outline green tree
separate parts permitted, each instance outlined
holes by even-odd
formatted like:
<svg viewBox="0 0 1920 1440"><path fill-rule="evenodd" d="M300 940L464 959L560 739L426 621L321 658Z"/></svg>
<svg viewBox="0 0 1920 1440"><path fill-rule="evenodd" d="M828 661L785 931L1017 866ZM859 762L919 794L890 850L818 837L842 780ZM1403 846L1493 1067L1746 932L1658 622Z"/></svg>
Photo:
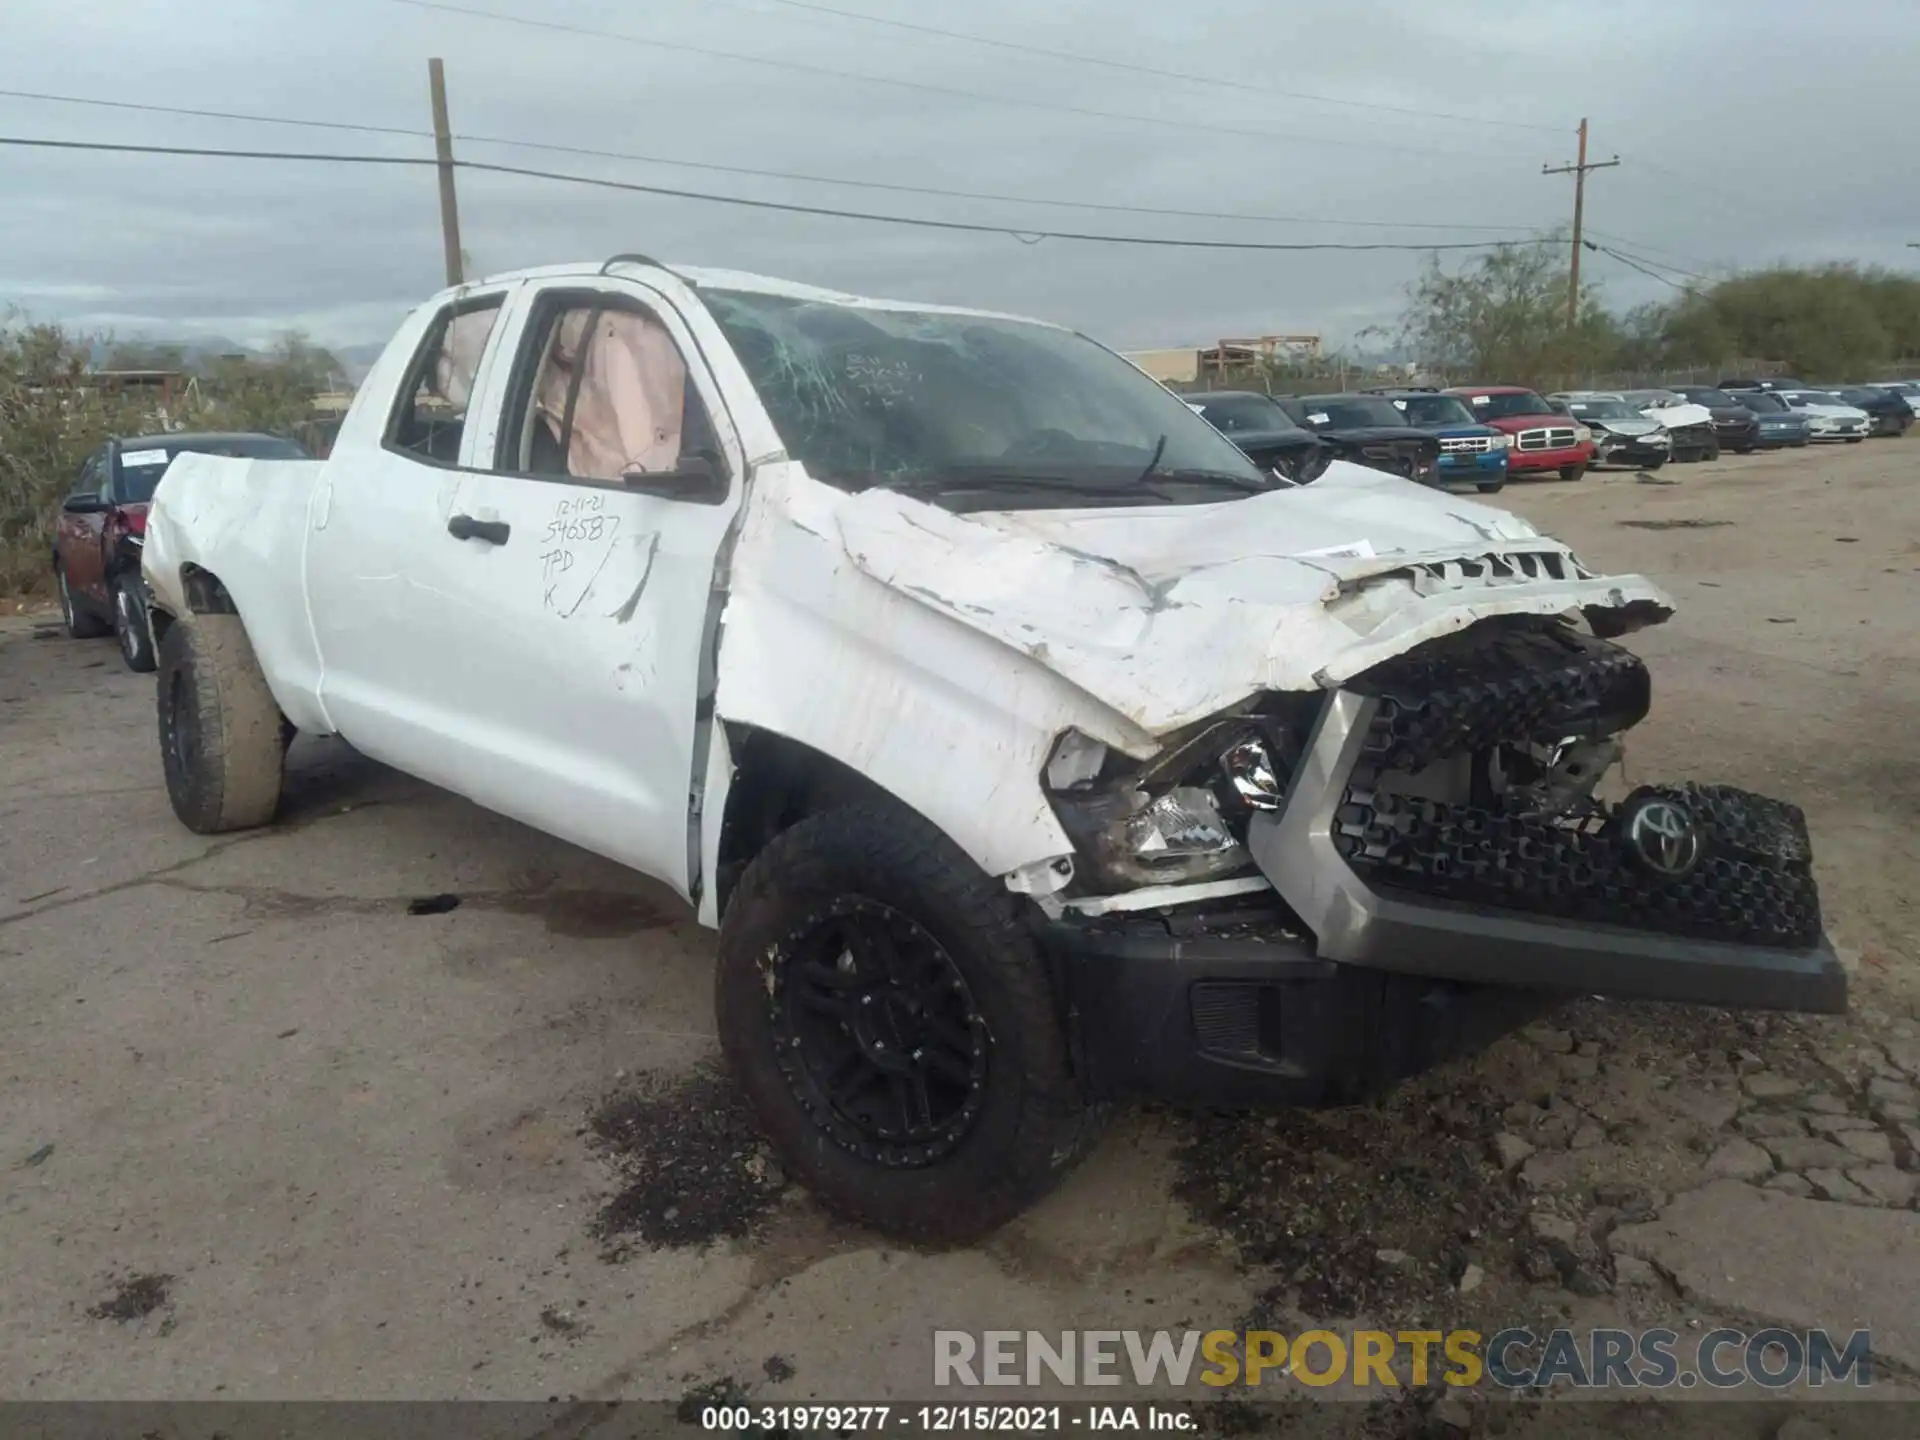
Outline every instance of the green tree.
<svg viewBox="0 0 1920 1440"><path fill-rule="evenodd" d="M1401 339L1425 368L1453 378L1556 388L1576 374L1609 366L1620 347L1620 329L1590 286L1582 286L1571 328L1566 315L1569 275L1559 242L1501 244L1449 274L1434 256L1410 288L1401 327Z"/></svg>
<svg viewBox="0 0 1920 1440"><path fill-rule="evenodd" d="M1740 360L1766 360L1807 378L1837 381L1864 379L1897 358L1920 356L1920 277L1849 265L1808 268L1777 266L1743 273L1686 295L1672 307L1665 329L1666 351L1681 363L1724 364Z"/></svg>

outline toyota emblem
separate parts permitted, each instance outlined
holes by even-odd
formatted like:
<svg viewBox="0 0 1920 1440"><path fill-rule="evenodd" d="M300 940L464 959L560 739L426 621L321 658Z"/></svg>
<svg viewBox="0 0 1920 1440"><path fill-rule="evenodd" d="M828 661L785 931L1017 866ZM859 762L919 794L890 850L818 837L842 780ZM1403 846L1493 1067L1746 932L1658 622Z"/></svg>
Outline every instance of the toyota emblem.
<svg viewBox="0 0 1920 1440"><path fill-rule="evenodd" d="M1698 863L1702 847L1700 834L1693 817L1685 807L1666 799L1649 796L1633 806L1626 817L1624 831L1627 847L1637 862L1651 872L1666 878L1677 879L1689 874Z"/></svg>

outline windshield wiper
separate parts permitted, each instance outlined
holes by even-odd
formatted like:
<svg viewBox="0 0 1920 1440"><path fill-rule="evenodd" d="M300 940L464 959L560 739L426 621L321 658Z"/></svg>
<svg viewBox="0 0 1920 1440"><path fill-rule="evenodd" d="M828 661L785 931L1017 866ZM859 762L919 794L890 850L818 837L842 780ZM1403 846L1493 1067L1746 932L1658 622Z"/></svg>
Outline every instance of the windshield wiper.
<svg viewBox="0 0 1920 1440"><path fill-rule="evenodd" d="M1168 442L1168 435L1163 431L1155 444L1147 464L1136 478L1136 484L1143 484L1152 476L1164 453Z"/></svg>
<svg viewBox="0 0 1920 1440"><path fill-rule="evenodd" d="M1263 495L1274 488L1251 474L1236 474L1231 470L1148 470L1139 480L1178 480L1199 486L1206 484L1222 484L1249 495Z"/></svg>

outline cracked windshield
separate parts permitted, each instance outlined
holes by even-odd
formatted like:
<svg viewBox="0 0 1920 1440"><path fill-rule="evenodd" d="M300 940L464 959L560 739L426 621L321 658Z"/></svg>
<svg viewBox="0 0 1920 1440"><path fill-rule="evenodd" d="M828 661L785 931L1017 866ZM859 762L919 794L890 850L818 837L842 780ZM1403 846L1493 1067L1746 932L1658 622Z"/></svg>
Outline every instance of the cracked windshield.
<svg viewBox="0 0 1920 1440"><path fill-rule="evenodd" d="M932 498L956 508L1034 508L1219 501L1277 486L1226 439L1127 362L1072 332L1032 323L975 316L849 306L766 294L719 291L702 295L747 370L790 453L816 478L850 491L882 486Z"/></svg>

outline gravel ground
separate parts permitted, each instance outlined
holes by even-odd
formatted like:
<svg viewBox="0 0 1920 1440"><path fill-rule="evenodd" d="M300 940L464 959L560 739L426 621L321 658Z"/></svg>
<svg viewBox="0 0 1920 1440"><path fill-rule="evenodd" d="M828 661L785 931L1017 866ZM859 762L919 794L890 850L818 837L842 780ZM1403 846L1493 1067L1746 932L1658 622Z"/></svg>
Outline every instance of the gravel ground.
<svg viewBox="0 0 1920 1440"><path fill-rule="evenodd" d="M1831 929L1856 966L1856 1012L1839 1020L1581 1004L1369 1106L1337 1113L1220 1117L1132 1112L1059 1194L979 1248L924 1254L897 1250L821 1215L773 1166L712 1066L709 940L670 895L631 874L372 765L333 742L299 741L284 820L263 833L208 841L176 826L159 783L148 680L123 671L111 644L52 637L50 616L0 617L0 1254L0 1397L926 1397L932 1329L1423 1323L1707 1324L1729 1319L1873 1326L1883 1380L1899 1389L1920 1370L1920 1100L1919 764L1910 734L1920 703L1920 440L1671 466L1651 485L1626 472L1512 487L1500 497L1605 570L1647 572L1681 602L1673 622L1629 640L1654 672L1654 713L1633 735L1628 776L1718 779L1798 800L1810 815ZM1488 1420L1485 1397L1402 1396L1341 1410L1340 1427L1379 1435L1454 1434ZM1332 1433L1329 1419L1259 1406L1208 1410L1214 1432ZM1711 1245L1733 1217L1792 1237L1729 1274ZM1707 1406L1702 1433L1765 1436L1777 1420ZM1601 1419L1583 1406L1580 1419L1499 1418L1508 1433L1575 1433Z"/></svg>

